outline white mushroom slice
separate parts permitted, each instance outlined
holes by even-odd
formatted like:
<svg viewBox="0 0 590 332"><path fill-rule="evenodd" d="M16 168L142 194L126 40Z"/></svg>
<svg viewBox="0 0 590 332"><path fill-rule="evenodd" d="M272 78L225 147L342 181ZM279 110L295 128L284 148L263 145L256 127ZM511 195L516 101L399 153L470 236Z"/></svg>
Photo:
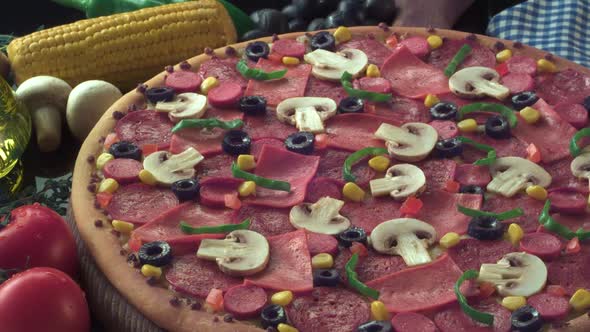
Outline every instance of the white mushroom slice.
<svg viewBox="0 0 590 332"><path fill-rule="evenodd" d="M301 131L316 133L321 133L325 131L324 125L324 121L336 114L337 106L334 100L329 98L313 97L295 97L284 100L277 105L276 111L277 117L281 122L294 125Z"/></svg>
<svg viewBox="0 0 590 332"><path fill-rule="evenodd" d="M169 185L179 180L191 178L195 175L195 166L205 158L198 151L191 147L189 147L182 153L174 155L166 151L155 152L144 158L143 165L144 169L148 170L156 179L160 184Z"/></svg>
<svg viewBox="0 0 590 332"><path fill-rule="evenodd" d="M548 187L551 183L552 179L551 175L540 166L526 159L518 157L505 157L497 159L489 168L490 173L493 178L491 182L487 185L487 191L507 197L511 197L521 190L525 190L528 186L537 185L544 187Z"/></svg>
<svg viewBox="0 0 590 332"><path fill-rule="evenodd" d="M215 239L202 239L197 253L197 257L208 260L212 260L216 261L221 271L229 275L236 276L246 276L254 274L263 270L268 265L270 249L268 242L264 236L256 232L248 230L236 230L228 234L225 239L221 240Z"/></svg>
<svg viewBox="0 0 590 332"><path fill-rule="evenodd" d="M510 90L499 83L500 75L493 69L485 67L468 67L458 71L449 78L449 89L455 94L462 97L471 98L475 98L487 96L502 100L509 96Z"/></svg>
<svg viewBox="0 0 590 332"><path fill-rule="evenodd" d="M391 156L399 160L409 162L415 162L425 159L434 148L438 138L438 132L431 126L424 123L407 123L399 127L394 126L383 122L375 133L375 137L385 140L388 151Z"/></svg>
<svg viewBox="0 0 590 332"><path fill-rule="evenodd" d="M339 81L343 73L346 72L350 73L353 77L357 77L362 74L368 64L368 59L365 53L356 49L344 49L338 52L332 52L322 49L318 49L305 55L304 56L304 60L313 66L312 73L315 77L325 80Z"/></svg>
<svg viewBox="0 0 590 332"><path fill-rule="evenodd" d="M437 235L435 229L429 224L417 219L409 218L400 218L383 222L376 226L371 233L370 240L372 247L378 252L385 254L402 256L406 265L411 266L429 263L432 259L428 251L428 247L434 243Z"/></svg>
<svg viewBox="0 0 590 332"><path fill-rule="evenodd" d="M335 235L340 233L349 228L351 224L347 218L338 213L344 204L344 201L328 197L322 197L315 203L304 203L293 207L290 212L289 219L292 225L298 229L304 228L312 232L331 235Z"/></svg>
<svg viewBox="0 0 590 332"><path fill-rule="evenodd" d="M384 178L376 179L370 181L370 189L373 197L389 195L396 200L401 200L406 198L406 197L420 193L425 187L426 183L426 179L422 170L417 166L410 164L397 164L388 169Z"/></svg>
<svg viewBox="0 0 590 332"><path fill-rule="evenodd" d="M207 100L206 96L195 93L181 93L175 97L172 101L166 102L158 102L155 106L155 110L159 112L169 112L169 117L173 122L177 122L183 119L194 118L200 118L205 114L207 107Z"/></svg>
<svg viewBox="0 0 590 332"><path fill-rule="evenodd" d="M527 297L539 292L544 288L547 278L547 269L543 261L537 256L521 252L515 252L507 254L495 264L482 264L480 268L478 280L484 282L488 282L495 285L500 295L505 296L523 296Z"/></svg>
<svg viewBox="0 0 590 332"><path fill-rule="evenodd" d="M570 165L571 173L578 178L590 180L590 153L586 152L587 153L583 153L575 158Z"/></svg>

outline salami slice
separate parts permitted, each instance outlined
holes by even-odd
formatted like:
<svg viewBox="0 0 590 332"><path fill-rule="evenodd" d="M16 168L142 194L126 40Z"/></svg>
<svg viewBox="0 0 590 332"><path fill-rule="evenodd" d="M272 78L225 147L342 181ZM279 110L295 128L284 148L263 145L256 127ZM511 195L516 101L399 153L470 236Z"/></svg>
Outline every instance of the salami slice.
<svg viewBox="0 0 590 332"><path fill-rule="evenodd" d="M422 102L404 97L394 96L390 102L374 103L374 114L385 118L394 123L400 124L410 122L429 122L430 117L426 108Z"/></svg>
<svg viewBox="0 0 590 332"><path fill-rule="evenodd" d="M581 104L586 97L590 94L590 76L572 69L568 68L553 74L537 75L536 90L537 95L551 105L555 105L559 103Z"/></svg>
<svg viewBox="0 0 590 332"><path fill-rule="evenodd" d="M537 256L545 261L551 260L557 258L560 254L562 247L560 239L554 235L544 232L536 232L534 233L528 233L524 235L520 242L520 250L531 254Z"/></svg>
<svg viewBox="0 0 590 332"><path fill-rule="evenodd" d="M532 76L534 76L536 72L537 66L535 59L531 58L532 57L517 55L515 55L506 61L507 68L509 73L518 74L526 74Z"/></svg>
<svg viewBox="0 0 590 332"><path fill-rule="evenodd" d="M525 233L532 232L536 230L539 224L538 221L538 217L540 214L543 207L543 203L526 195L520 195L509 198L497 195L493 196L487 196L482 209L486 211L497 213L505 212L506 211L517 208L522 208L524 212L524 215L517 218L510 219L505 221L507 223L516 223L521 226Z"/></svg>
<svg viewBox="0 0 590 332"><path fill-rule="evenodd" d="M463 185L472 185L484 187L491 181L491 176L487 167L483 166L479 166L471 164L462 164L458 165L455 173L455 180Z"/></svg>
<svg viewBox="0 0 590 332"><path fill-rule="evenodd" d="M458 70L468 67L477 66L482 66L492 68L496 66L496 61L494 53L490 50L476 41L460 40L450 40L446 39L442 46L437 49L431 51L426 60L426 62L442 70L447 67L450 62L463 45L467 44L471 46L472 50L467 56L458 68Z"/></svg>
<svg viewBox="0 0 590 332"><path fill-rule="evenodd" d="M356 38L346 42L338 45L337 48L338 51L348 48L352 48L360 50L364 52L367 56L369 62L378 66L381 67L385 60L390 56L392 51L388 48L381 42L377 40L368 38L356 39Z"/></svg>
<svg viewBox="0 0 590 332"><path fill-rule="evenodd" d="M274 113L262 116L250 115L244 117L244 126L242 130L246 131L250 136L254 140L265 138L274 138L283 141L291 134L297 132L297 127L283 123L278 120Z"/></svg>
<svg viewBox="0 0 590 332"><path fill-rule="evenodd" d="M282 56L293 57L298 58L302 58L306 51L306 47L305 44L299 42L293 39L280 39L273 42L272 47L272 51Z"/></svg>
<svg viewBox="0 0 590 332"><path fill-rule="evenodd" d="M507 332L511 330L511 313L495 301L490 300L472 305L476 310L489 313L494 316L494 323L492 327L476 322L464 313L458 305L454 305L449 308L438 313L434 317L434 322L441 332Z"/></svg>
<svg viewBox="0 0 590 332"><path fill-rule="evenodd" d="M126 184L138 181L138 177L139 173L143 168L142 163L138 161L133 159L122 158L118 158L110 161L106 163L103 169L103 173L105 178L111 178L116 180L120 184Z"/></svg>
<svg viewBox="0 0 590 332"><path fill-rule="evenodd" d="M241 179L230 177L221 178L215 177L210 177L200 181L200 203L206 206L223 208L225 205L225 200L224 196L228 194L236 193L238 188L244 181Z"/></svg>
<svg viewBox="0 0 590 332"><path fill-rule="evenodd" d="M347 202L341 210L341 215L345 216L350 219L351 223L356 226L364 229L368 234L380 223L392 219L401 217L401 213L399 210L401 206L400 202L395 201L390 197L379 197L377 198L370 198L359 203L351 202ZM369 218L366 216L372 216Z"/></svg>
<svg viewBox="0 0 590 332"><path fill-rule="evenodd" d="M252 142L250 154L253 155L256 160L258 159L262 150L263 146L268 145L275 146L273 147L280 148L284 148L284 142L278 139L272 138L262 138L256 140Z"/></svg>
<svg viewBox="0 0 590 332"><path fill-rule="evenodd" d="M466 133L462 135L477 141L476 142L492 146L496 151L498 157L514 156L519 157L526 158L528 144L514 137L507 139L502 139L500 140L491 138L484 134L468 134ZM481 158L485 157L486 153L480 150L478 150L469 146L464 146L464 150L462 156L463 161L467 163L472 163Z"/></svg>
<svg viewBox="0 0 590 332"><path fill-rule="evenodd" d="M288 317L295 327L301 332L314 332L318 331L327 332L332 332L353 331L361 324L370 320L370 310L368 302L361 296L348 290L342 288L328 287L319 287L312 290L311 294L295 298L291 304L286 308Z"/></svg>
<svg viewBox="0 0 590 332"><path fill-rule="evenodd" d="M335 180L342 186L344 185L345 181L342 174L343 165L346 159L350 154L350 152L337 149L327 149L317 154L321 157L317 172L317 177L326 177ZM356 178L356 183L364 188L375 175L375 171L368 166L369 157L362 159L353 165L351 169Z"/></svg>
<svg viewBox="0 0 590 332"><path fill-rule="evenodd" d="M464 271L470 269L479 270L481 264L488 263L495 263L504 256L504 255L517 250L507 241L502 240L490 241L482 241L471 238L462 239L459 243L448 250L450 256L460 269Z"/></svg>
<svg viewBox="0 0 590 332"><path fill-rule="evenodd" d="M173 72L166 75L165 81L165 85L170 88L174 89L177 94L183 93L194 92L192 93L198 92L203 79L196 73L191 71L183 70L177 70Z"/></svg>
<svg viewBox="0 0 590 332"><path fill-rule="evenodd" d="M353 86L354 88L368 91L386 94L391 93L392 89L391 84L388 80L381 77L363 77L358 79L353 82Z"/></svg>
<svg viewBox="0 0 590 332"><path fill-rule="evenodd" d="M581 215L585 213L587 204L587 193L570 188L558 188L550 191L548 197L551 201L551 208L552 212L558 212L564 214L568 214Z"/></svg>
<svg viewBox="0 0 590 332"><path fill-rule="evenodd" d="M412 332L416 331L425 332L436 332L437 330L436 326L433 321L429 318L423 315L418 313L409 312L407 313L401 313L397 314L392 318L391 322L393 327L396 332Z"/></svg>
<svg viewBox="0 0 590 332"><path fill-rule="evenodd" d="M233 108L237 107L238 101L242 96L243 92L242 88L239 84L232 82L224 82L213 88L209 91L207 95L207 99L210 104L215 107L222 108Z"/></svg>
<svg viewBox="0 0 590 332"><path fill-rule="evenodd" d="M208 77L216 77L220 83L231 82L239 84L242 88L246 88L248 81L237 71L236 66L240 59L236 57L220 58L214 57L200 64L198 73L201 78L204 79Z"/></svg>
<svg viewBox="0 0 590 332"><path fill-rule="evenodd" d="M181 256L173 261L169 269L166 269L165 275L166 279L174 290L186 294L200 298L206 298L212 288L220 289L224 292L233 287L240 285L242 282L242 278L232 277L221 272L219 268L215 262L200 259L193 254L191 255Z"/></svg>
<svg viewBox="0 0 590 332"><path fill-rule="evenodd" d="M570 166L573 159L570 155L569 157L550 163L542 165L548 173L552 176L551 188L570 188L577 191L586 193L588 190L588 181L576 178L572 173L570 169Z"/></svg>
<svg viewBox="0 0 590 332"><path fill-rule="evenodd" d="M552 214L552 217L558 222L570 228L570 229L577 230L581 228L585 231L590 231L590 215L587 214L583 215L567 215L556 213L558 214Z"/></svg>
<svg viewBox="0 0 590 332"><path fill-rule="evenodd" d="M308 248L311 256L313 256L322 253L328 253L334 256L338 251L338 242L335 237L329 235L310 232L307 232L307 238Z"/></svg>
<svg viewBox="0 0 590 332"><path fill-rule="evenodd" d="M393 125L399 125L401 123L381 117L365 114L342 114L334 117L328 121L326 131L329 138L327 146L348 151L356 151L366 147L384 147L383 141L379 140L374 137L374 133L382 123L389 123ZM352 132L354 134L355 140L349 139Z"/></svg>
<svg viewBox="0 0 590 332"><path fill-rule="evenodd" d="M420 36L417 36L404 39L399 42L400 45L404 45L414 55L419 58L423 58L430 53L430 48L427 41L424 37Z"/></svg>
<svg viewBox="0 0 590 332"><path fill-rule="evenodd" d="M343 99L348 96L342 86L339 82L335 82L318 79L311 75L310 76L306 87L305 96L322 97L333 99L337 104Z"/></svg>
<svg viewBox="0 0 590 332"><path fill-rule="evenodd" d="M590 253L587 246L582 246L582 251L576 254L564 255L555 260L546 263L548 271L547 284L554 285L559 285L565 288L568 295L572 295L577 290L581 288L590 289L590 264L588 264L590 257Z"/></svg>
<svg viewBox="0 0 590 332"><path fill-rule="evenodd" d="M249 205L243 205L235 219L234 223L238 223L248 218L250 218L251 225L250 230L258 232L266 237L278 235L294 231L295 229L289 221L289 216L290 208L285 208L281 209Z"/></svg>
<svg viewBox="0 0 590 332"><path fill-rule="evenodd" d="M433 127L437 132L440 140L447 139L456 137L460 133L455 122L446 120L434 120L428 124Z"/></svg>
<svg viewBox="0 0 590 332"><path fill-rule="evenodd" d="M558 113L560 117L569 123L574 127L578 129L585 127L588 121L588 111L581 104L560 103L554 106L554 110Z"/></svg>
<svg viewBox="0 0 590 332"><path fill-rule="evenodd" d="M510 73L504 76L503 76L501 80L501 84L508 88L511 94L516 94L525 91L529 91L533 90L534 86L534 81L533 77L527 74L521 73Z"/></svg>
<svg viewBox="0 0 590 332"><path fill-rule="evenodd" d="M417 215L416 218L430 224L436 229L438 239L448 232L454 232L460 234L465 234L471 218L457 211L457 204L472 209L479 210L482 204L482 196L473 194L454 194L438 190L433 190L420 196L423 206Z"/></svg>
<svg viewBox="0 0 590 332"><path fill-rule="evenodd" d="M211 177L232 177L231 169L231 165L234 160L233 156L224 153L220 153L213 156L207 157L196 166L196 172L199 176L201 180Z"/></svg>
<svg viewBox="0 0 590 332"><path fill-rule="evenodd" d="M143 110L129 113L117 122L115 129L117 136L120 141L128 141L133 143L140 147L147 144L156 144L159 150L165 150L169 147L172 134L171 131L173 124L168 118L167 114L154 112L154 111Z"/></svg>
<svg viewBox="0 0 590 332"><path fill-rule="evenodd" d="M380 254L370 249L367 256L360 256L356 270L359 279L363 282L368 282L390 274L395 273L407 268L406 264L401 256L396 256ZM334 264L334 268L338 269L343 280L346 280L345 265L352 256L352 254L349 249L342 249L336 257Z"/></svg>
<svg viewBox="0 0 590 332"><path fill-rule="evenodd" d="M342 199L342 182L331 178L323 177L315 177L309 184L307 189L305 201L308 202L317 202L320 198L325 197L331 197L337 199Z"/></svg>
<svg viewBox="0 0 590 332"><path fill-rule="evenodd" d="M445 188L448 181L455 179L456 169L457 165L456 162L450 159L431 159L416 163L416 165L424 172L426 179L427 186L425 191L441 190Z"/></svg>
<svg viewBox="0 0 590 332"><path fill-rule="evenodd" d="M252 285L238 285L227 290L223 297L223 303L225 311L231 314L238 319L252 319L258 316L268 301L267 295L264 289L260 287Z"/></svg>
<svg viewBox="0 0 590 332"><path fill-rule="evenodd" d="M570 308L569 301L565 297L549 293L539 293L532 296L527 299L527 303L538 310L543 320L547 321L562 320L566 318L569 312Z"/></svg>
<svg viewBox="0 0 590 332"><path fill-rule="evenodd" d="M137 224L142 224L146 223L162 213L178 205L179 201L171 190L159 188L157 187L138 183L120 187L114 194L112 199L107 207L107 212L113 219L120 220Z"/></svg>

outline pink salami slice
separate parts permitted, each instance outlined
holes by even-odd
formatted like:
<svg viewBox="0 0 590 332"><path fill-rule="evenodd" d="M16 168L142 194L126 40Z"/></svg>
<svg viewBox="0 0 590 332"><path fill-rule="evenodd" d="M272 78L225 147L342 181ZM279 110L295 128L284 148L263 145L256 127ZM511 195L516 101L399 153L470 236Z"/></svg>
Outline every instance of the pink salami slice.
<svg viewBox="0 0 590 332"><path fill-rule="evenodd" d="M570 228L570 229L577 230L581 228L585 231L590 231L590 215L587 214L583 215L567 215L556 213L558 214L552 214L552 217L558 222Z"/></svg>
<svg viewBox="0 0 590 332"><path fill-rule="evenodd" d="M383 141L379 140L374 137L374 133L382 123L389 123L393 125L399 125L398 122L372 115L364 114L342 114L334 117L327 122L326 132L329 138L327 146L348 151L356 151L366 147L384 147ZM351 133L354 133L354 141L350 137Z"/></svg>
<svg viewBox="0 0 590 332"><path fill-rule="evenodd" d="M586 97L590 94L590 76L581 72L569 68L553 74L548 74L537 76L536 91L539 97L543 99L549 104L554 105L560 103L581 104Z"/></svg>
<svg viewBox="0 0 590 332"><path fill-rule="evenodd" d="M153 111L143 110L129 113L117 122L115 129L116 134L120 141L128 141L134 143L140 147L147 144L157 144L159 150L165 150L169 147L172 134L171 131L173 125L165 113L158 113Z"/></svg>
<svg viewBox="0 0 590 332"><path fill-rule="evenodd" d="M303 202L307 190L307 186L314 176L319 164L319 157L303 155L278 148L269 145L265 145L262 150L258 161L254 173L259 176L275 180L289 182L291 186L291 192L273 190L257 186L255 196L250 196L243 201L250 204L281 208L294 206Z"/></svg>
<svg viewBox="0 0 590 332"><path fill-rule="evenodd" d="M361 324L370 320L370 311L368 302L360 295L351 291L342 288L330 287L319 287L312 290L311 294L295 298L290 305L286 308L289 319L296 328L301 332L314 332L318 331L327 332L332 332L353 331Z"/></svg>
<svg viewBox="0 0 590 332"><path fill-rule="evenodd" d="M436 332L437 330L436 326L433 321L429 318L423 315L418 313L409 312L407 313L401 313L397 314L392 318L391 323L394 328L395 332L411 332L415 331L428 332Z"/></svg>
<svg viewBox="0 0 590 332"><path fill-rule="evenodd" d="M232 277L222 272L215 262L204 260L199 258L194 254L179 257L173 261L169 269L166 270L165 275L166 279L174 290L186 294L201 298L206 298L211 289L220 289L224 292L233 287L240 285L242 282L242 278Z"/></svg>
<svg viewBox="0 0 590 332"><path fill-rule="evenodd" d="M387 79L380 77L363 77L358 79L353 82L353 86L354 88L368 91L386 94L392 92L391 83Z"/></svg>
<svg viewBox="0 0 590 332"><path fill-rule="evenodd" d="M501 84L508 88L511 94L516 94L525 91L532 91L534 87L534 81L533 77L527 74L521 73L510 73L504 76L503 76L501 80Z"/></svg>
<svg viewBox="0 0 590 332"><path fill-rule="evenodd" d="M337 48L338 51L348 48L358 49L364 52L367 56L369 62L376 65L380 67L384 62L391 54L392 51L388 48L381 42L377 40L368 38L356 39L356 38L346 42L338 45Z"/></svg>
<svg viewBox="0 0 590 332"><path fill-rule="evenodd" d="M359 280L366 282L374 280L393 273L401 271L407 267L401 256L383 255L369 249L367 256L360 256L356 270ZM346 280L345 265L352 256L352 254L349 249L342 249L335 258L334 268L338 270L343 280Z"/></svg>
<svg viewBox="0 0 590 332"><path fill-rule="evenodd" d="M273 42L272 47L272 51L283 56L299 58L302 58L306 51L306 47L305 44L299 42L293 39L280 39Z"/></svg>
<svg viewBox="0 0 590 332"><path fill-rule="evenodd" d="M424 205L415 218L426 222L432 225L437 232L438 239L448 232L455 232L459 234L465 234L471 218L457 211L457 204L472 209L479 210L482 204L482 196L473 194L454 194L444 191L434 190L419 196Z"/></svg>
<svg viewBox="0 0 590 332"><path fill-rule="evenodd" d="M455 180L463 185L472 185L484 187L491 181L491 176L487 167L483 166L478 166L471 164L462 164L457 166L457 169L455 173Z"/></svg>
<svg viewBox="0 0 590 332"><path fill-rule="evenodd" d="M211 177L200 181L200 203L206 206L223 208L226 205L224 195L236 193L238 188L243 182L243 180L231 177L219 178L215 177Z"/></svg>
<svg viewBox="0 0 590 332"><path fill-rule="evenodd" d="M320 198L325 197L331 197L337 199L342 199L342 182L331 178L323 177L315 177L309 184L307 189L305 201L308 202L317 202Z"/></svg>
<svg viewBox="0 0 590 332"><path fill-rule="evenodd" d="M290 208L283 208L283 209L249 205L243 205L235 219L234 223L239 223L249 217L251 223L250 230L255 231L267 237L278 235L294 231L295 229L289 221L289 216Z"/></svg>
<svg viewBox="0 0 590 332"><path fill-rule="evenodd" d="M568 295L572 295L577 290L581 288L590 289L590 264L588 264L590 257L590 252L587 246L582 246L582 251L576 254L564 255L555 260L546 263L548 271L547 284L552 285L559 285L565 288Z"/></svg>
<svg viewBox="0 0 590 332"><path fill-rule="evenodd" d="M537 232L533 233L528 233L524 235L520 242L520 250L531 254L537 256L545 261L551 260L557 258L560 254L562 247L560 239L554 235L549 233L541 232Z"/></svg>
<svg viewBox="0 0 590 332"><path fill-rule="evenodd" d="M560 103L554 106L554 110L559 114L559 116L569 123L574 127L578 129L585 127L588 121L588 111L581 104Z"/></svg>
<svg viewBox="0 0 590 332"><path fill-rule="evenodd" d="M439 94L449 92L448 80L442 71L431 65L425 63L411 53L406 46L402 46L394 50L393 54L386 60L381 69L381 75L390 81L394 92L405 97L412 98L422 98L429 94Z"/></svg>
<svg viewBox="0 0 590 332"><path fill-rule="evenodd" d="M274 138L283 141L291 134L297 131L296 127L291 125L286 124L279 121L274 113L271 113L266 115L259 115L245 116L244 121L244 126L242 130L246 131L250 136L254 140L265 138Z"/></svg>
<svg viewBox="0 0 590 332"><path fill-rule="evenodd" d="M447 67L450 62L463 45L467 44L471 46L472 50L457 69L459 70L467 67L478 66L482 66L492 68L496 66L496 61L494 53L490 50L476 41L458 40L451 40L447 39L440 48L431 51L426 61L428 63L442 70Z"/></svg>
<svg viewBox="0 0 590 332"><path fill-rule="evenodd" d="M265 270L260 273L245 279L245 284L250 285L256 285L266 289L275 290L290 290L294 292L306 292L313 289L313 282L311 266L311 260L307 243L307 237L304 229L292 232L283 234L267 238L270 246L270 257L268 265Z"/></svg>
<svg viewBox="0 0 590 332"><path fill-rule="evenodd" d="M475 321L465 314L458 305L454 305L438 313L434 317L434 322L441 332L507 332L511 330L511 313L494 300L489 300L487 301L472 305L476 310L492 314L494 317L494 323L491 327Z"/></svg>
<svg viewBox="0 0 590 332"><path fill-rule="evenodd" d="M416 36L400 40L399 44L407 47L411 53L417 57L422 58L426 57L430 51L430 48L427 41L424 37L420 36Z"/></svg>
<svg viewBox="0 0 590 332"><path fill-rule="evenodd" d="M328 253L334 255L338 253L338 242L334 236L329 235L310 232L307 232L307 238L308 248L311 256L313 256L322 253Z"/></svg>
<svg viewBox="0 0 590 332"><path fill-rule="evenodd" d="M236 66L240 59L236 57L221 58L215 57L204 62L200 65L198 73L201 78L204 79L208 77L216 77L220 83L229 82L237 83L244 88L247 86L248 80L246 79L237 71Z"/></svg>
<svg viewBox="0 0 590 332"><path fill-rule="evenodd" d="M463 134L463 135L476 141L476 142L492 146L496 151L498 157L514 156L526 158L528 144L514 137L507 139L502 139L500 140L491 138L484 134ZM462 156L463 161L467 163L472 163L481 158L485 157L486 153L469 146L464 146L464 150Z"/></svg>
<svg viewBox="0 0 590 332"><path fill-rule="evenodd" d="M552 212L556 212L564 214L569 214L580 215L585 214L587 203L587 193L570 188L558 188L550 191L548 197L551 201L551 208Z"/></svg>
<svg viewBox="0 0 590 332"><path fill-rule="evenodd" d="M111 178L116 180L120 184L126 184L138 181L138 177L139 173L143 168L142 163L136 160L132 159L122 158L117 158L119 159L114 159L106 163L103 169L103 173L105 178Z"/></svg>
<svg viewBox="0 0 590 332"><path fill-rule="evenodd" d="M548 173L552 176L551 188L570 188L580 192L588 193L588 181L576 178L572 173L570 169L570 166L573 159L571 156L565 158L548 164L544 164L543 166Z"/></svg>
<svg viewBox="0 0 590 332"><path fill-rule="evenodd" d="M430 160L422 161L415 164L422 169L425 175L427 184L426 191L443 190L446 186L447 182L455 178L457 163L450 159L428 159Z"/></svg>
<svg viewBox="0 0 590 332"><path fill-rule="evenodd" d="M332 99L338 104L340 101L348 96L340 83L341 82L335 82L318 79L311 75L310 76L306 87L305 96L312 97L323 97Z"/></svg>
<svg viewBox="0 0 590 332"><path fill-rule="evenodd" d="M538 221L538 217L540 214L543 207L543 203L530 197L527 195L520 195L509 198L497 195L493 196L491 195L486 197L482 210L497 213L505 212L506 211L517 208L522 208L524 212L524 215L517 218L510 219L505 221L507 223L515 223L519 224L525 233L535 231L539 224Z"/></svg>
<svg viewBox="0 0 590 332"><path fill-rule="evenodd" d="M410 122L428 122L430 118L428 111L422 102L404 97L394 96L390 102L373 103L374 109L374 115L380 116L387 119L392 122L400 124Z"/></svg>
<svg viewBox="0 0 590 332"><path fill-rule="evenodd" d="M549 293L539 293L532 296L527 299L527 303L533 307L538 310L543 320L548 321L561 320L565 319L569 312L570 308L569 301L565 297Z"/></svg>
<svg viewBox="0 0 590 332"><path fill-rule="evenodd" d="M263 58L259 58L256 68L268 72L287 69L288 70L283 78L276 80L264 81L250 80L245 93L246 96L257 95L262 96L266 99L269 106L275 106L285 99L304 96L308 79L311 71L311 66L307 64L302 64L286 67L281 64L273 62Z"/></svg>
<svg viewBox="0 0 590 332"><path fill-rule="evenodd" d="M504 256L504 255L517 250L507 241L502 240L488 241L482 241L471 238L462 239L459 243L448 250L449 255L461 270L465 271L469 269L479 270L481 264L488 263L495 263Z"/></svg>
<svg viewBox="0 0 590 332"><path fill-rule="evenodd" d="M184 93L192 92L194 93L199 91L201 84L203 80L197 73L191 71L183 70L178 70L173 72L166 75L165 81L165 85L170 88L174 89L177 94Z"/></svg>
<svg viewBox="0 0 590 332"><path fill-rule="evenodd" d="M120 220L137 224L143 224L153 219L160 214L178 205L179 202L175 195L170 190L144 184L138 183L122 186L115 192L111 201L106 209L108 213L113 219Z"/></svg>
<svg viewBox="0 0 590 332"><path fill-rule="evenodd" d="M447 139L456 137L460 133L455 122L446 120L434 120L428 124L433 127L437 132L440 139Z"/></svg>
<svg viewBox="0 0 590 332"><path fill-rule="evenodd" d="M231 82L224 82L210 90L207 95L207 99L210 104L215 107L222 108L234 108L237 106L238 100L242 97L243 93L242 87L239 84Z"/></svg>
<svg viewBox="0 0 590 332"><path fill-rule="evenodd" d="M537 65L535 59L531 58L532 57L517 55L515 55L506 61L507 68L509 73L517 74L526 74L532 76L536 74Z"/></svg>
<svg viewBox="0 0 590 332"><path fill-rule="evenodd" d="M231 169L231 165L234 160L233 156L223 153L219 153L219 154L207 157L196 166L196 171L202 180L212 177L218 177L223 178L232 177Z"/></svg>
<svg viewBox="0 0 590 332"><path fill-rule="evenodd" d="M335 180L342 186L345 184L342 173L343 166L346 159L350 154L350 152L337 149L326 149L326 150L316 153L321 157L317 172L317 177L326 177ZM356 178L356 183L362 187L366 186L375 175L375 171L368 166L369 157L362 159L353 165L351 169Z"/></svg>
<svg viewBox="0 0 590 332"><path fill-rule="evenodd" d="M262 138L256 140L252 142L251 149L250 153L254 156L256 160L260 158L259 157L263 147L266 145L270 145L275 147L278 148L284 148L284 142L278 139L272 138Z"/></svg>
<svg viewBox="0 0 590 332"><path fill-rule="evenodd" d="M352 224L363 229L369 234L379 223L392 219L401 217L401 213L399 210L401 206L401 202L394 201L391 197L387 197L370 198L359 203L351 202L347 202L341 210L341 214L349 218ZM371 218L367 218L367 216L371 216Z"/></svg>
<svg viewBox="0 0 590 332"><path fill-rule="evenodd" d="M238 319L252 319L257 318L268 301L268 297L264 289L260 287L252 285L238 285L227 290L223 297L223 303L225 311L231 314Z"/></svg>

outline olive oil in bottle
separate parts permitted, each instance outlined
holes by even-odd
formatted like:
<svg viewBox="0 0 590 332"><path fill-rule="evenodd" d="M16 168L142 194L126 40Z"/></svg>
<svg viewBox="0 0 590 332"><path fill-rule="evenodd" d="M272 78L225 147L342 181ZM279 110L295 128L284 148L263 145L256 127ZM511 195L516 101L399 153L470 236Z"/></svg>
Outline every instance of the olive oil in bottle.
<svg viewBox="0 0 590 332"><path fill-rule="evenodd" d="M18 163L28 144L31 134L31 119L28 111L24 105L17 100L13 91L6 81L0 78L0 179L6 176Z"/></svg>

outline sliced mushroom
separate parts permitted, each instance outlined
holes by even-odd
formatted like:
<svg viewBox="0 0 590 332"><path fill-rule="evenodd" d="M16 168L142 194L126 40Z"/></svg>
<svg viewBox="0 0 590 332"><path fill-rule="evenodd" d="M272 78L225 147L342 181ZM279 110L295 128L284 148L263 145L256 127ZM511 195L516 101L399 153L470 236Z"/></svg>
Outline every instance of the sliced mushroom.
<svg viewBox="0 0 590 332"><path fill-rule="evenodd" d="M544 288L547 278L547 269L543 261L537 256L521 252L515 252L507 254L495 264L481 264L478 280L484 282L488 282L495 285L500 295L505 296L523 296L527 297L539 292Z"/></svg>
<svg viewBox="0 0 590 332"><path fill-rule="evenodd" d="M340 233L349 228L351 224L347 218L338 213L344 204L344 201L328 197L322 197L315 203L304 203L293 207L290 212L289 219L292 225L298 229L304 228L312 232L331 235L335 235Z"/></svg>
<svg viewBox="0 0 590 332"><path fill-rule="evenodd" d="M552 179L551 175L540 166L526 159L518 157L505 157L497 159L489 168L491 174L493 178L491 182L487 185L487 191L507 197L512 197L518 192L525 189L529 186L536 185L543 187L548 187L551 183Z"/></svg>
<svg viewBox="0 0 590 332"><path fill-rule="evenodd" d="M346 72L350 73L353 77L357 77L362 74L368 64L368 59L365 53L356 49L344 49L338 52L332 52L322 49L318 49L305 55L304 56L304 60L313 66L312 70L312 74L319 79L326 80L339 81L343 73Z"/></svg>
<svg viewBox="0 0 590 332"><path fill-rule="evenodd" d="M570 165L571 173L578 178L590 180L590 153L586 152L587 153L583 153L575 158Z"/></svg>
<svg viewBox="0 0 590 332"><path fill-rule="evenodd" d="M375 137L385 140L388 151L391 156L399 160L409 162L415 162L425 159L434 148L438 138L438 132L431 126L424 123L407 123L399 127L394 126L383 122L375 133Z"/></svg>
<svg viewBox="0 0 590 332"><path fill-rule="evenodd" d="M183 119L194 118L200 118L205 114L207 107L207 100L206 96L195 93L181 93L175 97L172 101L166 102L158 102L155 106L155 110L159 112L168 112L170 120L174 122L177 122Z"/></svg>
<svg viewBox="0 0 590 332"><path fill-rule="evenodd" d="M197 257L208 260L212 260L216 261L221 271L229 275L236 276L246 276L254 274L261 271L268 265L270 250L268 242L264 236L256 232L248 230L236 230L228 234L225 239L221 240L215 239L202 239L197 253Z"/></svg>
<svg viewBox="0 0 590 332"><path fill-rule="evenodd" d="M389 195L396 200L401 200L406 198L406 197L420 193L425 189L426 183L426 179L422 170L417 166L410 164L397 164L388 169L384 178L376 179L370 181L370 186L371 192L373 197Z"/></svg>
<svg viewBox="0 0 590 332"><path fill-rule="evenodd" d="M458 71L449 78L449 87L453 93L459 96L469 98L475 98L487 96L502 100L509 96L510 90L499 83L500 75L493 69L485 67L468 67Z"/></svg>
<svg viewBox="0 0 590 332"><path fill-rule="evenodd" d="M428 251L428 247L434 243L437 235L435 229L429 224L417 219L409 218L400 218L383 222L376 226L371 233L370 240L372 247L378 252L385 254L402 256L406 265L411 266L429 263L432 259Z"/></svg>
<svg viewBox="0 0 590 332"><path fill-rule="evenodd" d="M153 153L146 157L143 162L143 167L151 173L153 174L159 184L170 185L179 180L191 178L195 175L195 166L205 158L198 151L191 147L189 147L184 152L175 155L165 151L161 151Z"/></svg>
<svg viewBox="0 0 590 332"><path fill-rule="evenodd" d="M277 117L281 122L294 125L301 131L316 133L321 133L325 131L324 125L324 121L336 114L337 106L334 100L329 98L313 97L293 97L285 100L278 104L276 110Z"/></svg>

